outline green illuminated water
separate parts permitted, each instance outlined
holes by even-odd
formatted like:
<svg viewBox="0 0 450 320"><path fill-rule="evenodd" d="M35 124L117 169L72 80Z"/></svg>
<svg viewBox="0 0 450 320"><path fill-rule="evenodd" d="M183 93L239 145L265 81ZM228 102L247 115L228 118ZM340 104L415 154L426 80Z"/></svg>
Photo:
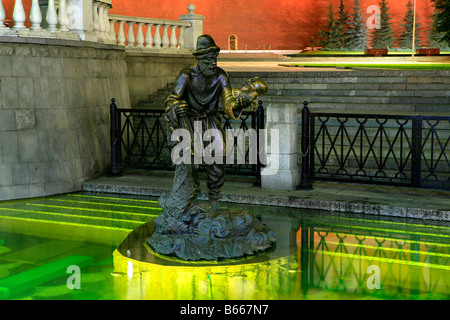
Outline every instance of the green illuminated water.
<svg viewBox="0 0 450 320"><path fill-rule="evenodd" d="M198 267L189 269L193 265L171 259L162 260L162 269L166 263L174 268L165 271L166 299L327 299L428 299L445 300L449 298L450 273L450 229L448 223L442 223L357 215L347 215L307 210L225 204L229 208L250 210L277 233L277 248L258 257L219 263L215 271L206 270L203 274ZM26 200L0 202L0 299L62 299L67 300L90 299L151 299L156 297L158 282L155 269L150 269L154 278L146 278L150 272L138 268L137 263L129 273L130 261L119 262L113 258L113 253L132 231L143 227L161 212L156 199L115 195L78 193ZM72 273L66 271L71 264L80 267L79 289L68 286ZM241 272L227 270L226 265L244 266ZM147 249L130 247L133 261L140 260L133 252ZM189 274L197 269L195 277ZM120 262L125 269L121 270ZM154 294L151 286L155 286Z"/></svg>

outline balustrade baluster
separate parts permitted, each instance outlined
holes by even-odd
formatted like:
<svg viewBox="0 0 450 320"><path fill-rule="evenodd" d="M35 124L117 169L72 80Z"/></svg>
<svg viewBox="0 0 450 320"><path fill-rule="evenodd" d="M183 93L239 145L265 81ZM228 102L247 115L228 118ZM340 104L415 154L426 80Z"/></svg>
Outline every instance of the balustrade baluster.
<svg viewBox="0 0 450 320"><path fill-rule="evenodd" d="M109 22L108 13L110 9L111 8L107 5L105 5L103 11L103 22L105 26L104 35L105 33L105 38L109 38L110 34L110 29L111 27Z"/></svg>
<svg viewBox="0 0 450 320"><path fill-rule="evenodd" d="M14 28L16 30L24 29L27 27L25 27L24 23L26 19L25 11L23 5L22 0L16 0L13 12Z"/></svg>
<svg viewBox="0 0 450 320"><path fill-rule="evenodd" d="M178 42L180 47L180 49L184 49L185 47L186 42L185 41L185 36L184 32L185 26L182 26L178 29L180 29L179 38Z"/></svg>
<svg viewBox="0 0 450 320"><path fill-rule="evenodd" d="M171 28L170 46L172 49L176 49L177 48L178 40L176 34L176 30L177 26L176 25L172 25Z"/></svg>
<svg viewBox="0 0 450 320"><path fill-rule="evenodd" d="M156 26L155 24L155 31L154 40L155 48L159 49L160 47L161 49L161 45L162 41L161 38L160 29L161 25L157 24Z"/></svg>
<svg viewBox="0 0 450 320"><path fill-rule="evenodd" d="M127 37L128 47L134 47L135 45L135 37L133 27L135 23L134 21L128 21L128 28L129 26Z"/></svg>
<svg viewBox="0 0 450 320"><path fill-rule="evenodd" d="M110 20L109 23L110 24L109 31L109 38L115 42L116 44L117 42L117 38L115 29L115 25L117 21L118 20Z"/></svg>
<svg viewBox="0 0 450 320"><path fill-rule="evenodd" d="M139 22L137 23L138 27L138 31L136 40L137 46L137 47L142 48L144 47L144 40L145 42L143 31L143 27L144 23L143 22Z"/></svg>
<svg viewBox="0 0 450 320"><path fill-rule="evenodd" d="M41 10L39 4L39 0L33 0L32 3L30 14L30 19L31 25L30 30L34 31L37 30L41 30L42 15Z"/></svg>
<svg viewBox="0 0 450 320"><path fill-rule="evenodd" d="M154 24L148 23L147 26L147 31L145 40L146 44L146 47L149 48L153 47L153 43L152 26Z"/></svg>
<svg viewBox="0 0 450 320"><path fill-rule="evenodd" d="M169 40L168 31L169 25L165 24L164 23L163 30L162 47L166 49L167 48L169 48L170 41Z"/></svg>
<svg viewBox="0 0 450 320"><path fill-rule="evenodd" d="M48 30L52 32L55 32L58 21L57 13L54 0L49 0L48 3L48 5L46 17L46 21L48 26Z"/></svg>
<svg viewBox="0 0 450 320"><path fill-rule="evenodd" d="M93 15L93 30L96 34L97 33L100 31L99 16L98 11L99 7L99 3L95 2L92 3Z"/></svg>
<svg viewBox="0 0 450 320"><path fill-rule="evenodd" d="M104 21L104 8L105 8L103 4L101 3L99 3L98 8L98 13L99 31L102 36L103 36L106 29L106 27Z"/></svg>
<svg viewBox="0 0 450 320"><path fill-rule="evenodd" d="M60 31L69 31L68 24L69 22L67 13L66 0L60 0L59 3L58 22Z"/></svg>
<svg viewBox="0 0 450 320"><path fill-rule="evenodd" d="M6 13L3 6L2 1L3 0L0 0L0 29L6 28L5 24L4 26L4 21L6 17Z"/></svg>
<svg viewBox="0 0 450 320"><path fill-rule="evenodd" d="M124 25L125 21L119 21L119 29L117 38L118 44L119 45L125 45L125 39L126 41L124 30Z"/></svg>

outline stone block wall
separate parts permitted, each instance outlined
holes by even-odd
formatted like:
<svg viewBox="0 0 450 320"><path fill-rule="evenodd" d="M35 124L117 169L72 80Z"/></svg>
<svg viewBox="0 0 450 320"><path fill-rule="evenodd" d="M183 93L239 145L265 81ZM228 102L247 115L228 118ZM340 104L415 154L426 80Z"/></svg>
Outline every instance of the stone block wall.
<svg viewBox="0 0 450 320"><path fill-rule="evenodd" d="M126 72L125 51L123 47L86 42L51 39L0 38L0 200L34 197L80 190L82 182L104 173L110 162L110 150L109 108L111 97L115 98L120 106L130 106Z"/></svg>
<svg viewBox="0 0 450 320"><path fill-rule="evenodd" d="M177 76L181 70L190 65L195 63L195 58L190 54L166 54L164 55L152 53L138 52L127 52L126 61L128 68L127 79L128 81L131 107L135 108L139 106L142 100L148 100L150 95L155 95L159 89L164 89L169 85L175 82Z"/></svg>

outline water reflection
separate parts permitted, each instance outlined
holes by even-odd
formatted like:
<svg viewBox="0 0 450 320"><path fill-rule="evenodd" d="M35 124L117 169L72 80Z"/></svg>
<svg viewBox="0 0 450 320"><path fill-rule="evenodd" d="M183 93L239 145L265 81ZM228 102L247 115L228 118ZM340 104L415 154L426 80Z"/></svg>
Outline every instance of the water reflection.
<svg viewBox="0 0 450 320"><path fill-rule="evenodd" d="M373 297L385 299L412 299L421 298L444 299L448 298L449 272L449 254L448 235L414 231L404 232L397 224L396 229L385 229L369 227L353 230L334 226L305 224L297 233L300 262L302 291L305 296L310 288L318 288L346 294L369 295Z"/></svg>
<svg viewBox="0 0 450 320"><path fill-rule="evenodd" d="M275 249L249 258L215 262L185 262L175 258L160 256L142 245L153 231L154 227L151 222L133 231L114 253L114 286L119 299L233 299L237 300L256 299L448 299L449 273L449 228L445 226L417 224L413 222L372 220L318 215L297 216L281 216L263 212L260 219L277 233L277 245Z"/></svg>

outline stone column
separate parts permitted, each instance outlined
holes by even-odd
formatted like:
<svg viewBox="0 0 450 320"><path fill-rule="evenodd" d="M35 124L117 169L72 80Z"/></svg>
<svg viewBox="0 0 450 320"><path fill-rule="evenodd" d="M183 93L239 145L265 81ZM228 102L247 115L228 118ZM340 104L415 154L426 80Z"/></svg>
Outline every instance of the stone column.
<svg viewBox="0 0 450 320"><path fill-rule="evenodd" d="M300 171L297 164L298 160L298 134L297 107L294 103L276 102L265 103L266 115L266 134L267 166L261 170L261 187L264 189L287 190L294 190L298 184Z"/></svg>
<svg viewBox="0 0 450 320"><path fill-rule="evenodd" d="M185 44L185 48L192 51L196 49L196 44L198 36L203 35L203 20L205 20L205 16L195 14L194 11L196 7L192 3L188 7L189 14L180 16L178 20L187 21L191 23L191 27L187 27L184 31Z"/></svg>
<svg viewBox="0 0 450 320"><path fill-rule="evenodd" d="M94 33L93 26L93 0L67 0L67 12L69 20L68 26L70 30L74 31L80 36L81 40L90 41L98 41L98 35Z"/></svg>

